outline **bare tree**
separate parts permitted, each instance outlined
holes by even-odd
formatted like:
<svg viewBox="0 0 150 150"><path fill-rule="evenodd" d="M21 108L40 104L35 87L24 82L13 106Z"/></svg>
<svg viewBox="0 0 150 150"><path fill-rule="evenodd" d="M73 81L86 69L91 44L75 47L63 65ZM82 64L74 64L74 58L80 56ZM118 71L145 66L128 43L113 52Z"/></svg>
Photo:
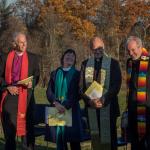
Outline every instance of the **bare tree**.
<svg viewBox="0 0 150 150"><path fill-rule="evenodd" d="M6 29L7 29L7 21L8 17L12 14L13 10L13 9L12 5L9 4L8 6L8 0L0 0L0 30L1 32Z"/></svg>

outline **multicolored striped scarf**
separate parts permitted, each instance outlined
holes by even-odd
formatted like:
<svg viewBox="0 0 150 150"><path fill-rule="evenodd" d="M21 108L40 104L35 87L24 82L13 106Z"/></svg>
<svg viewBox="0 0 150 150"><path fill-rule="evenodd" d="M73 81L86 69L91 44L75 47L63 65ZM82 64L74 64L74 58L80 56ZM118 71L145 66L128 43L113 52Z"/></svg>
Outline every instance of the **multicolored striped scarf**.
<svg viewBox="0 0 150 150"><path fill-rule="evenodd" d="M142 53L139 66L139 71L137 83L137 93L136 97L137 105L137 130L139 138L139 141L145 135L146 131L146 110L145 103L147 99L146 93L146 89L147 75L149 61L148 52L145 48L142 48ZM129 101L129 86L131 77L132 69L132 60L129 60L129 62L127 68L127 80L128 94L127 92L128 99Z"/></svg>

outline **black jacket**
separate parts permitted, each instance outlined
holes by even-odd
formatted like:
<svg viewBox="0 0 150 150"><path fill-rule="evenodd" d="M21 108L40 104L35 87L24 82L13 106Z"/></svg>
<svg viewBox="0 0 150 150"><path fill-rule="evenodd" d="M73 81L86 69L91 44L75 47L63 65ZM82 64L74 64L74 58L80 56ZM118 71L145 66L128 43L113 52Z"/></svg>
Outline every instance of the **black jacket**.
<svg viewBox="0 0 150 150"><path fill-rule="evenodd" d="M121 85L122 78L121 77L121 72L120 67L118 61L112 58L111 57L110 74L110 81L109 88L106 94L104 95L103 96L105 100L104 102L104 106L108 106L106 105L110 104L110 110L111 116L119 116L120 114L118 101L118 97L117 95L119 92ZM81 66L81 73L82 77L80 78L83 80L79 82L83 82L79 84L82 85L82 86L80 91L82 96L83 94L86 90L85 75L85 68L88 60L86 60L84 61L83 62ZM102 57L97 65L96 64L96 60L95 63L94 69L99 71L101 69ZM83 96L84 99L86 103L88 103L88 99L87 98Z"/></svg>
<svg viewBox="0 0 150 150"><path fill-rule="evenodd" d="M28 77L30 76L34 76L34 81L33 79L34 87L38 82L40 73L39 68L39 64L37 56L35 54L28 52L27 51L28 57ZM5 72L6 62L8 54L9 53L5 54L3 53L0 58L0 84L1 94L5 89L6 91L7 83L5 81ZM34 102L34 88L30 89L28 89L27 102L27 104ZM18 99L18 96L12 96L12 95L8 93L8 94L5 99L14 99ZM8 110L10 108L11 110L11 106L8 106ZM5 100L4 101L4 106L5 104Z"/></svg>

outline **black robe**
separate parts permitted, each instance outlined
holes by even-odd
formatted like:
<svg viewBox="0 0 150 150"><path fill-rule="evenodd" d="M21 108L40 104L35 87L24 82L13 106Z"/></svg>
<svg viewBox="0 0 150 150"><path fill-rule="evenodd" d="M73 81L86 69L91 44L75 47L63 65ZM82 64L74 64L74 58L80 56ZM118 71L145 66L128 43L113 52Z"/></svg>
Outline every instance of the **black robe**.
<svg viewBox="0 0 150 150"><path fill-rule="evenodd" d="M6 145L7 144L7 140L9 140L9 138L12 138L12 142L14 138L16 133L16 126L17 120L16 122L17 117L18 107L18 96L16 95L11 95L9 92L5 98L2 108L3 108L2 113L2 121L4 133L6 141ZM27 90L27 109L26 120L27 140L28 144L29 142L34 143L33 120L33 110L35 101L34 98L34 88L31 88ZM38 59L36 55L29 52L27 52L28 58L28 76L34 76L34 86L38 83L40 71L39 70L39 66ZM3 54L0 61L0 78L1 88L1 92L7 89L7 85L5 81L5 72L6 62L8 54Z"/></svg>
<svg viewBox="0 0 150 150"><path fill-rule="evenodd" d="M67 100L66 100L61 104L67 109L73 108L72 109L72 127L65 127L65 140L68 142L79 142L81 140L82 136L82 132L81 117L79 102L79 92L78 94L79 88L79 83L80 75L79 71L75 70L75 72L68 86L68 89ZM46 92L48 101L49 101L52 105L54 101L58 101L60 104L60 101L56 99L55 94L55 86L56 74L58 70L58 69L54 71L53 71L50 76L50 81L49 79L48 87ZM63 71L64 75L68 72ZM55 136L54 134L53 136Z"/></svg>
<svg viewBox="0 0 150 150"><path fill-rule="evenodd" d="M111 58L110 71L110 81L109 88L107 92L103 97L105 99L104 103L104 107L110 104L110 114L111 138L111 144L112 150L116 150L117 146L117 139L116 124L116 120L117 118L120 114L119 106L118 102L118 98L117 93L118 95L121 85L121 72L118 61L115 61L117 60ZM84 93L86 90L85 73L86 65L88 60L86 60L82 63L81 70L81 78L80 85L81 87L80 92L82 96L82 97L87 105L87 107L89 107L88 102L89 101L88 97L85 96ZM99 71L100 71L102 63L102 58L101 58L97 60L95 58L94 73L94 80L98 81L97 80ZM97 111L98 127L100 124L100 112L98 108Z"/></svg>

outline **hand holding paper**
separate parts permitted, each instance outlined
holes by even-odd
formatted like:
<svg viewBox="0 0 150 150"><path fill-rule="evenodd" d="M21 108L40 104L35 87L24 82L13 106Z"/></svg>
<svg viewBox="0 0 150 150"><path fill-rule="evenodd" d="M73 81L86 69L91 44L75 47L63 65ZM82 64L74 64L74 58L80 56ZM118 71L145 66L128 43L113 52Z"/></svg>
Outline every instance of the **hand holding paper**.
<svg viewBox="0 0 150 150"><path fill-rule="evenodd" d="M22 85L27 87L28 88L32 88L32 86L33 76L31 76L27 78L19 81L18 80L17 85Z"/></svg>
<svg viewBox="0 0 150 150"><path fill-rule="evenodd" d="M103 105L101 101L99 100L101 99L93 99L89 101L90 106L94 108L101 108Z"/></svg>
<svg viewBox="0 0 150 150"><path fill-rule="evenodd" d="M45 115L46 117L46 123L50 126L72 126L72 112L71 108L70 110L65 110L65 112L63 113L59 113L57 109L55 108L57 107L46 107Z"/></svg>
<svg viewBox="0 0 150 150"><path fill-rule="evenodd" d="M59 103L58 102L54 102L56 108L60 114L65 112L65 107Z"/></svg>
<svg viewBox="0 0 150 150"><path fill-rule="evenodd" d="M103 91L103 87L98 82L94 81L89 87L85 93L91 100L89 102L90 105L95 108L101 108L103 104L102 103L100 100L100 97L102 97Z"/></svg>

